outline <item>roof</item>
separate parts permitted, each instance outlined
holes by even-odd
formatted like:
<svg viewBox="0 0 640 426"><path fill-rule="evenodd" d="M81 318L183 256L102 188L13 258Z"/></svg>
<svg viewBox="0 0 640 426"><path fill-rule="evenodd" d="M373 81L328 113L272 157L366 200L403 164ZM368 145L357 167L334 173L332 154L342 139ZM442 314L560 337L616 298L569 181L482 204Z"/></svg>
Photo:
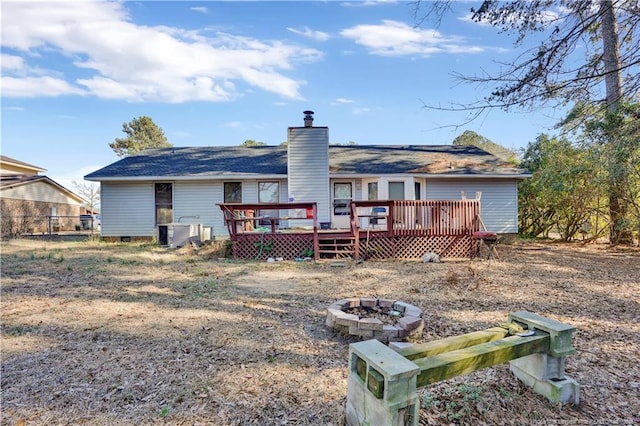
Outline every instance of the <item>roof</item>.
<svg viewBox="0 0 640 426"><path fill-rule="evenodd" d="M33 170L35 172L42 172L46 171L46 169L24 162L20 161L4 155L0 155L0 163L16 166L24 168Z"/></svg>
<svg viewBox="0 0 640 426"><path fill-rule="evenodd" d="M360 174L381 175L398 174L431 175L529 175L526 170L517 168L512 164L501 159L475 146L437 145L378 145L360 146L330 146L330 173L337 174Z"/></svg>
<svg viewBox="0 0 640 426"><path fill-rule="evenodd" d="M287 176L287 146L255 146L251 147L177 147L146 150L139 154L127 157L85 176L86 180L131 180L168 178L173 179L210 179L236 177ZM457 176L528 177L529 173L474 146L434 145L361 145L333 146L329 146L330 175L351 175L355 176L405 174L441 176Z"/></svg>
<svg viewBox="0 0 640 426"><path fill-rule="evenodd" d="M181 147L150 149L136 155L126 157L84 177L89 180L100 178L119 177L170 177L187 176L191 177L204 176L212 177L224 175L225 176L241 174L279 174L286 175L287 163L287 147L261 146L253 147Z"/></svg>
<svg viewBox="0 0 640 426"><path fill-rule="evenodd" d="M13 188L24 185L30 184L36 182L43 182L52 185L60 191L77 200L82 203L86 201L82 197L51 179L46 176L40 175L31 175L17 174L15 175L0 175L0 189L4 190Z"/></svg>
<svg viewBox="0 0 640 426"><path fill-rule="evenodd" d="M27 183L42 180L47 178L46 176L34 175L14 174L16 175L0 175L0 188L5 189L11 188L17 186Z"/></svg>

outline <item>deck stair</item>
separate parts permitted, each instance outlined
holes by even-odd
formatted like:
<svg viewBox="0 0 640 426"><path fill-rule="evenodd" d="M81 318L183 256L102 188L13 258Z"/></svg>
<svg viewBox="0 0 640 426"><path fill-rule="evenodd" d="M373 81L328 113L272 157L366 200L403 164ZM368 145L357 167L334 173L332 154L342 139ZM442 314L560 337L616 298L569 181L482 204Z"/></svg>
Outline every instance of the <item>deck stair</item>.
<svg viewBox="0 0 640 426"><path fill-rule="evenodd" d="M353 258L355 251L355 237L335 236L330 237L319 237L319 250L320 258L329 259L338 259Z"/></svg>

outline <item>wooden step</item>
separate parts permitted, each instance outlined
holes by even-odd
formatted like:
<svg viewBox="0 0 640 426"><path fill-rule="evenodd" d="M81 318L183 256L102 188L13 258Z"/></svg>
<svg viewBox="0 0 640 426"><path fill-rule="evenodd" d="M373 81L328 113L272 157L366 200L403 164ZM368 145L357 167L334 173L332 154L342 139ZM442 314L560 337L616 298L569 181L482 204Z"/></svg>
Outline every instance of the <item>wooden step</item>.
<svg viewBox="0 0 640 426"><path fill-rule="evenodd" d="M319 254L336 254L353 255L354 253L353 251L337 250L321 250L320 249Z"/></svg>
<svg viewBox="0 0 640 426"><path fill-rule="evenodd" d="M355 253L355 237L335 237L331 238L319 238L319 255L335 259L340 258L352 258Z"/></svg>
<svg viewBox="0 0 640 426"><path fill-rule="evenodd" d="M353 252L355 249L354 247L338 246L320 246L319 249L320 252L327 251L349 251Z"/></svg>

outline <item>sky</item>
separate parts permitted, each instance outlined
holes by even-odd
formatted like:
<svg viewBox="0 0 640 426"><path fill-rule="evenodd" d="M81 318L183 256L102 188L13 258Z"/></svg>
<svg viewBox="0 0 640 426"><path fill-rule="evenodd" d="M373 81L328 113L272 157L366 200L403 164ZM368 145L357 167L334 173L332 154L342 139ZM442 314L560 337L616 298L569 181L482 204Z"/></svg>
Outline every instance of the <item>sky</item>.
<svg viewBox="0 0 640 426"><path fill-rule="evenodd" d="M62 2L2 1L1 6L1 154L47 169L44 174L71 190L85 175L120 159L107 144L124 135L122 124L140 116L150 116L174 146L237 146L249 139L276 146L286 140L288 126L303 126L303 110L315 111L315 126L328 126L330 143L385 144L449 144L465 130L472 130L513 151L523 149L541 133L551 133L561 114L553 110L503 112L497 109L465 124L468 114L437 110L428 106L446 107L476 102L489 94L491 88L462 83L454 74L472 75L497 71L523 50L514 46L514 37L469 19L469 9L479 2L459 1L439 24L427 21L417 26L413 2L387 1L332 1L208 1Z"/></svg>

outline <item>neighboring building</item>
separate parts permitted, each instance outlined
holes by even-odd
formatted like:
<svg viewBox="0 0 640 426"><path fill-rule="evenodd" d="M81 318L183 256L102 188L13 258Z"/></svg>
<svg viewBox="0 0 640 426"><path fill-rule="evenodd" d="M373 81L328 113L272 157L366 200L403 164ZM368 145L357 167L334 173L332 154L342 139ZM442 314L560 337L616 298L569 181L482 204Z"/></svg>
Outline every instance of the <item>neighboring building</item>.
<svg viewBox="0 0 640 426"><path fill-rule="evenodd" d="M41 168L21 161L19 161L3 155L0 155L0 176L11 175L37 175L41 172L46 172L46 169Z"/></svg>
<svg viewBox="0 0 640 426"><path fill-rule="evenodd" d="M86 180L101 182L102 237L115 239L158 238L159 224L198 224L212 228L212 236L227 236L227 229L218 203L256 203L317 202L319 222L330 222L332 229L349 228L349 200L436 199L445 200L481 197L482 221L487 230L503 234L517 234L517 182L530 174L476 147L445 145L365 145L329 146L328 127L313 127L313 112L305 111L305 126L288 128L287 146L218 147L178 147L147 150L137 155L127 157L85 176Z"/></svg>
<svg viewBox="0 0 640 426"><path fill-rule="evenodd" d="M84 199L46 176L38 174L47 170L0 154L0 204L2 223L2 236L29 233L44 233L75 229L76 225L80 223L80 215L85 213Z"/></svg>

